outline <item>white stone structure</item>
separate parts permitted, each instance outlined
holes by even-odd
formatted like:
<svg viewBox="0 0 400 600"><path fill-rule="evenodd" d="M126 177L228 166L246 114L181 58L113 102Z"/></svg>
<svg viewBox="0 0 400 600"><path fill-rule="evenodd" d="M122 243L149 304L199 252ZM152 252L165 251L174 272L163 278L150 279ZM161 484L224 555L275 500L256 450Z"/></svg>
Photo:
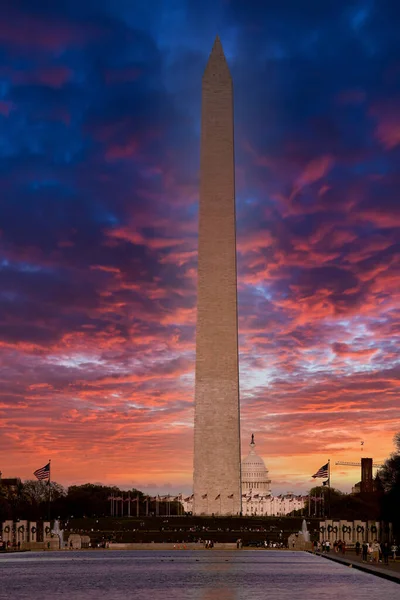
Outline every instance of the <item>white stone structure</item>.
<svg viewBox="0 0 400 600"><path fill-rule="evenodd" d="M255 451L255 446L254 435L252 435L249 454L243 459L241 466L242 480L242 514L245 516L282 516L290 514L294 511L303 510L308 496L299 495L289 492L283 495L273 496L271 492L271 483L268 470L265 465L264 461ZM183 500L184 512L193 512L193 495ZM218 509L218 499L216 505L215 515L222 514Z"/></svg>
<svg viewBox="0 0 400 600"><path fill-rule="evenodd" d="M245 497L256 494L267 497L271 496L271 492L270 487L271 481L269 477L268 471L263 460L255 451L254 433L251 439L250 450L246 458L243 459L241 468L242 474L242 497Z"/></svg>
<svg viewBox="0 0 400 600"><path fill-rule="evenodd" d="M252 435L249 454L242 462L242 514L249 516L278 516L290 514L294 511L304 509L306 497L301 496L297 496L290 492L285 495L272 496L270 486L271 482L268 471L263 460L255 451L255 446L254 435Z"/></svg>
<svg viewBox="0 0 400 600"><path fill-rule="evenodd" d="M356 542L362 543L363 541L372 542L376 539L380 541L389 540L392 538L392 530L391 523L389 533L384 532L381 528L380 522L375 520L365 521L357 520L351 521L335 519L326 519L319 522L319 536L320 542L329 540L332 544L336 541L341 540L350 545L356 544Z"/></svg>
<svg viewBox="0 0 400 600"><path fill-rule="evenodd" d="M26 550L50 549L54 550L60 548L59 536L51 532L49 520L40 525L35 521L20 520L16 521L8 520L0 523L0 541L6 543L7 547L19 547Z"/></svg>

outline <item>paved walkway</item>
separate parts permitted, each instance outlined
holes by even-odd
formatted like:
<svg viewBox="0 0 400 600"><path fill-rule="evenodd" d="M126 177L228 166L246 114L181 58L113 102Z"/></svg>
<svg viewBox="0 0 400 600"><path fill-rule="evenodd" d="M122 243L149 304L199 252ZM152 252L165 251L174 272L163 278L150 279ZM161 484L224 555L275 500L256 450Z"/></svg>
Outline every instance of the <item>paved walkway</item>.
<svg viewBox="0 0 400 600"><path fill-rule="evenodd" d="M369 563L362 562L361 555L357 556L355 551L348 551L345 555L336 553L331 551L330 553L315 553L318 555L328 559L363 571L395 582L400 584L400 561L389 560L389 565L385 565L382 563Z"/></svg>

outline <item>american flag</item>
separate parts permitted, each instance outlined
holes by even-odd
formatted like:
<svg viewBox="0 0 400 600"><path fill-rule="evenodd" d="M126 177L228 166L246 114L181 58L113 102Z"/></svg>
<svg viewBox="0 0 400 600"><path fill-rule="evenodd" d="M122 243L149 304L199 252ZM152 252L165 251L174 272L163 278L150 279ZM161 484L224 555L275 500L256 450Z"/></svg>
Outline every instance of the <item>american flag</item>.
<svg viewBox="0 0 400 600"><path fill-rule="evenodd" d="M327 463L321 467L312 477L315 478L325 478L329 476L329 463Z"/></svg>
<svg viewBox="0 0 400 600"><path fill-rule="evenodd" d="M39 481L44 480L49 480L50 478L50 462L41 468L36 470L34 473L34 475Z"/></svg>

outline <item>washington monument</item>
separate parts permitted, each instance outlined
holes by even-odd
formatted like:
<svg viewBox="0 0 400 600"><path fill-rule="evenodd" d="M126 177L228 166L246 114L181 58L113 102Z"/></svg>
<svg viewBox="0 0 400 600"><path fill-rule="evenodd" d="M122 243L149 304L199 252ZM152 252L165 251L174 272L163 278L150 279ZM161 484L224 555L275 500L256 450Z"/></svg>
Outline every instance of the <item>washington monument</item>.
<svg viewBox="0 0 400 600"><path fill-rule="evenodd" d="M233 91L232 80L219 37L214 43L202 80L202 94L198 268L198 296L196 342L195 413L194 428L194 514L239 514L241 510L240 423L238 349L236 241L233 104Z"/></svg>

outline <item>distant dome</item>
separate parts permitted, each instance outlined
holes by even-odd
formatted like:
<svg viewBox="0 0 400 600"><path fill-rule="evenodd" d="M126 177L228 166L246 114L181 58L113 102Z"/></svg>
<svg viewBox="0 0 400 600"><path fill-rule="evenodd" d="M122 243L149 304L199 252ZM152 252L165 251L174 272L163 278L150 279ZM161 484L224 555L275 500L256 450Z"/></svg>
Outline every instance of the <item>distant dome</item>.
<svg viewBox="0 0 400 600"><path fill-rule="evenodd" d="M250 446L250 450L247 456L243 460L241 464L242 474L242 488L243 494L253 490L257 493L257 492L269 495L270 493L270 482L268 471L263 460L255 451L255 446L254 435L252 435Z"/></svg>

